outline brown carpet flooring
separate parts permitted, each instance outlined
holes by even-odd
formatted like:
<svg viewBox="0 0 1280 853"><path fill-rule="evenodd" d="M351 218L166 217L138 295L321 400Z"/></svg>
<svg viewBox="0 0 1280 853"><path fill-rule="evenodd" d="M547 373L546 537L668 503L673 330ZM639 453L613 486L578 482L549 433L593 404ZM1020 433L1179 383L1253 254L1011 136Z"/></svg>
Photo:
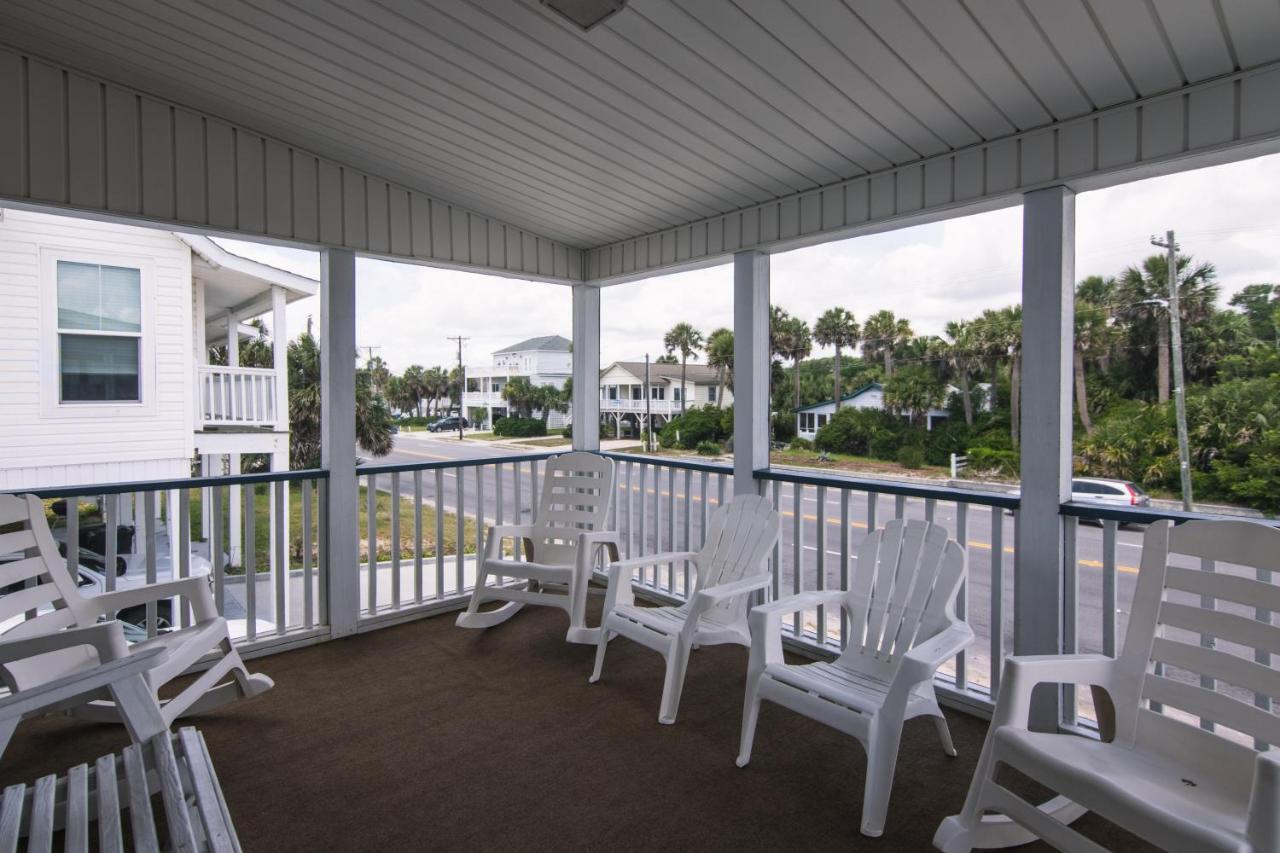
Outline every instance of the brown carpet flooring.
<svg viewBox="0 0 1280 853"><path fill-rule="evenodd" d="M693 653L678 723L663 727L656 722L662 672L660 655L622 639L611 644L603 681L588 685L594 649L564 644L565 618L560 612L532 607L498 628L480 632L455 628L450 614L258 660L251 665L275 678L276 689L257 699L233 704L193 721L204 732L246 851L469 850L927 850L938 821L960 808L986 728L985 722L953 711L948 715L960 757L945 757L928 720L907 723L884 837L869 840L858 833L865 755L855 740L766 702L762 712L751 766L735 767L746 649L711 647ZM56 771L125 746L123 729L58 717L24 722L0 763L0 785ZM1076 825L1112 849L1134 849L1133 842L1090 815Z"/></svg>

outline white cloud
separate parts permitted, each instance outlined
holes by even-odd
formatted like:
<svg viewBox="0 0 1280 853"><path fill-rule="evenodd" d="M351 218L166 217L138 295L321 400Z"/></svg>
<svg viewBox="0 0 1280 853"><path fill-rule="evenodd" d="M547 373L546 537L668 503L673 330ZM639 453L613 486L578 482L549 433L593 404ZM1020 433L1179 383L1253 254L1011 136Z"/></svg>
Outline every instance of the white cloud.
<svg viewBox="0 0 1280 853"><path fill-rule="evenodd" d="M772 257L772 301L811 322L828 307L843 305L861 319L884 307L910 319L918 333L940 333L947 320L1018 301L1021 257L1021 209L1011 208L778 254ZM1280 219L1275 188L1280 184L1280 154L1081 194L1077 202L1077 275L1115 274L1154 251L1147 240L1173 227L1185 251L1216 264L1224 298L1252 282L1280 280ZM571 301L568 287L363 259L358 262L357 343L381 347L381 355L398 371L412 363L452 365L457 353L446 335L469 335L464 360L485 363L491 351L522 338L545 334L571 335ZM726 265L607 288L602 297L602 361L661 355L663 333L677 321L688 321L704 332L732 324L732 267ZM318 276L318 256L313 252L222 240L232 251L307 275ZM290 307L291 333L301 329L309 313L319 322L319 299L307 299Z"/></svg>

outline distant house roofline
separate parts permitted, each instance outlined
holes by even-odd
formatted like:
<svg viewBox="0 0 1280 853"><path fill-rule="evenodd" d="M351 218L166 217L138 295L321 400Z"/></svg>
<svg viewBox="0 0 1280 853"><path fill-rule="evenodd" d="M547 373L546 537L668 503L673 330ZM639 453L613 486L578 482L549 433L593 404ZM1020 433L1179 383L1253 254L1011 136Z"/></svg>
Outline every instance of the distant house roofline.
<svg viewBox="0 0 1280 853"><path fill-rule="evenodd" d="M493 351L494 355L505 353L537 351L570 352L572 348L572 341L562 336L554 334L530 338L507 347Z"/></svg>
<svg viewBox="0 0 1280 853"><path fill-rule="evenodd" d="M851 393L841 398L841 403L850 402L873 388L883 388L882 383L873 381L864 385ZM796 414L820 408L835 403L834 399L829 399L824 401L797 409Z"/></svg>

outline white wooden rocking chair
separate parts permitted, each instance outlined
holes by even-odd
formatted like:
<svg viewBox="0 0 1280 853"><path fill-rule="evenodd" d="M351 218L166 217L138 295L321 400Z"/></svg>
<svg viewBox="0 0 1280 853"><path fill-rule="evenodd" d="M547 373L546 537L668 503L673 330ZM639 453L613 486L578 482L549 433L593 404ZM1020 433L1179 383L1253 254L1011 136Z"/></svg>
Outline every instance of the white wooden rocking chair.
<svg viewBox="0 0 1280 853"><path fill-rule="evenodd" d="M1067 826L1087 810L1169 851L1280 851L1280 721L1270 707L1258 707L1239 693L1274 702L1280 697L1280 674L1267 661L1280 650L1280 629L1271 619L1280 609L1280 590L1271 573L1280 571L1280 531L1258 522L1204 520L1174 526L1165 520L1150 525L1145 533L1140 571L1123 649L1117 658L1089 655L1011 657L1007 658L994 717L962 812L942 822L933 843L946 853L1021 845L1038 837L1064 851L1098 851L1103 849ZM1110 701L1098 709L1102 739L1027 730L1032 689L1041 684L1085 684L1105 692ZM1000 764L1013 768L1060 795L1037 808L995 781ZM1204 561L1253 568L1256 580L1232 570L1203 570ZM1169 565L1169 554L1184 555L1202 568ZM1216 727L1236 732L1232 738Z"/></svg>
<svg viewBox="0 0 1280 853"><path fill-rule="evenodd" d="M966 552L942 527L928 522L896 519L868 535L860 547L848 590L807 592L752 609L751 617L752 648L748 671L738 766L745 767L750 760L761 700L768 699L859 739L868 753L861 831L864 835L879 836L883 830L904 720L923 715L932 716L945 752L953 757L956 753L932 686L936 669L973 641L973 631L954 615L955 596L966 571ZM836 661L796 665L785 662L781 640L783 616L818 607L842 608L848 619L848 643Z"/></svg>
<svg viewBox="0 0 1280 853"><path fill-rule="evenodd" d="M570 623L566 638L567 642L589 644L596 642L600 629L586 627L586 601L595 561L602 547L617 560L617 534L604 528L614 493L614 465L609 459L590 452L571 452L550 458L546 464L538 509L533 524L491 526L485 540L485 553L479 562L475 586L467 609L457 617L456 626L483 630L507 621L526 604L557 607L568 612ZM522 547L526 560L504 559L501 545L511 539L514 556ZM515 585L490 585L487 580L498 577L526 581ZM479 606L490 601L507 601L496 609L481 611Z"/></svg>
<svg viewBox="0 0 1280 853"><path fill-rule="evenodd" d="M706 540L700 551L663 553L612 563L591 683L600 680L608 642L615 635L623 635L664 655L666 671L658 722L675 723L690 650L698 646L731 643L747 646L751 641L746 618L750 593L768 588L772 575L765 562L780 533L780 517L767 500L759 496L739 496L715 511L708 522ZM636 607L631 585L635 568L690 560L696 568L696 585L686 603L676 607Z"/></svg>
<svg viewBox="0 0 1280 853"><path fill-rule="evenodd" d="M192 577L91 596L82 596L51 535L42 503L34 496L0 495L0 526L23 523L19 531L0 534L0 553L35 552L33 556L5 565L0 571L5 586L22 581L28 586L0 598L0 622L34 611L35 616L19 622L2 635L8 640L46 635L72 627L87 628L123 609L177 596L193 608L194 624L131 645L132 654L157 648L166 652L163 661L148 669L145 677L153 693L213 651L220 657L190 684L175 695L159 702L166 727L179 717L209 710L237 698L260 695L274 685L264 674L250 674L231 641L225 619L217 612L207 577ZM6 665L5 672L11 688L24 689L46 683L102 661L93 647L83 644ZM119 711L106 692L99 699L73 709L77 716L103 721L120 721Z"/></svg>

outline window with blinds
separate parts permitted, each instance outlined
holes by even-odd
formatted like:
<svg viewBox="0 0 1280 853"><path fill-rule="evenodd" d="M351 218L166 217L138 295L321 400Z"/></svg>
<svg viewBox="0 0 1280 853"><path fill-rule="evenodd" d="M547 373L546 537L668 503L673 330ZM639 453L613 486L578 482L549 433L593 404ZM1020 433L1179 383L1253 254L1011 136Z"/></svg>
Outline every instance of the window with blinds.
<svg viewBox="0 0 1280 853"><path fill-rule="evenodd" d="M141 273L139 269L59 260L57 264L57 322L60 394L60 402L140 402L140 357L142 337L141 306Z"/></svg>

